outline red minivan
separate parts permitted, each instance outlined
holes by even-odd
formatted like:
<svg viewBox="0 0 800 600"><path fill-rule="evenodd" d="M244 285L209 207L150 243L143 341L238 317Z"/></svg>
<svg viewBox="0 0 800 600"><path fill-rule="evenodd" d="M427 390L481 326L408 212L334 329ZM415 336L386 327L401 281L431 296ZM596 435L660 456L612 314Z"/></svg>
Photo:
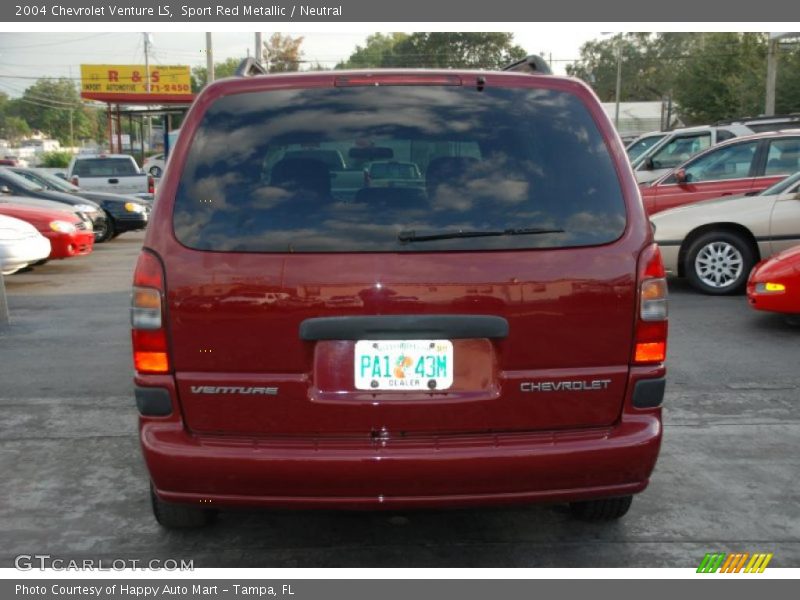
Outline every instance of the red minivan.
<svg viewBox="0 0 800 600"><path fill-rule="evenodd" d="M203 525L219 508L240 506L362 509L435 507L544 502L568 502L577 516L588 519L620 518L648 483L661 442L667 323L664 271L623 146L593 92L578 79L505 72L380 70L272 75L225 79L206 86L188 113L163 178L135 273L132 301L133 351L142 448L149 472L154 513L164 527ZM425 181L379 188L364 183L364 166L379 160L415 164ZM308 149L339 152L344 164L327 164Z"/></svg>

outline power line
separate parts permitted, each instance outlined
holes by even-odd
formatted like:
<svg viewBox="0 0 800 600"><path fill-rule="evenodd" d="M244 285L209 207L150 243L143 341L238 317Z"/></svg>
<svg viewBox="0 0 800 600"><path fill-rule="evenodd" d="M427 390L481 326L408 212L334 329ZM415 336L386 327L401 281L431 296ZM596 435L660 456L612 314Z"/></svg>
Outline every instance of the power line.
<svg viewBox="0 0 800 600"><path fill-rule="evenodd" d="M2 46L0 49L5 50L14 50L52 46L78 42L93 39L104 36L115 35L117 32L107 32L103 33L100 33L87 36L81 38L44 43L19 46Z"/></svg>

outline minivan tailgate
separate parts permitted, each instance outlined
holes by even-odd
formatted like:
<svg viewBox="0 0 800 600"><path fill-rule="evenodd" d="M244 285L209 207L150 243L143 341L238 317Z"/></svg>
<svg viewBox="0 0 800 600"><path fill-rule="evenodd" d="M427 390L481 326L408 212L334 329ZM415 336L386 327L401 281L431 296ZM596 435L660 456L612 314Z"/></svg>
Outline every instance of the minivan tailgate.
<svg viewBox="0 0 800 600"><path fill-rule="evenodd" d="M311 255L241 254L184 251L170 261L167 279L173 358L179 398L187 427L198 432L250 435L357 435L539 430L606 426L617 420L625 393L631 347L635 298L635 257L606 248L534 250L529 252ZM331 317L356 319L375 315L467 315L499 317L509 324L505 337L458 337L452 339L453 365L452 383L446 390L357 390L354 365L357 339L302 339L301 329L308 320ZM420 333L411 329L407 338L419 339Z"/></svg>

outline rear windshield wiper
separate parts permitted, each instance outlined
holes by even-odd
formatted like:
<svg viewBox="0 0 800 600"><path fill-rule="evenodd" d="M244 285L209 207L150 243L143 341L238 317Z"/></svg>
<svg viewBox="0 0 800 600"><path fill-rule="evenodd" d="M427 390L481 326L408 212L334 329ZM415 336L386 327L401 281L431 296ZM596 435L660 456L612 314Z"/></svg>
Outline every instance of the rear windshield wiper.
<svg viewBox="0 0 800 600"><path fill-rule="evenodd" d="M417 235L415 231L401 231L396 238L402 243L420 242L441 240L462 238L525 235L535 235L557 233L564 233L564 230L559 228L511 228L503 230L463 230L423 235Z"/></svg>

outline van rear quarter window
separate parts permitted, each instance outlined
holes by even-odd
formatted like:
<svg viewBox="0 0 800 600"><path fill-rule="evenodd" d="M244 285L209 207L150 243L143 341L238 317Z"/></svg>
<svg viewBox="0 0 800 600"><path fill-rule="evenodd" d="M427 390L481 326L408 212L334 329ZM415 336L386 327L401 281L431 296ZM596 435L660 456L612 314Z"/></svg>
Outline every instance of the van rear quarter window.
<svg viewBox="0 0 800 600"><path fill-rule="evenodd" d="M269 252L415 252L570 247L609 243L622 235L626 224L625 205L613 161L595 122L581 100L570 93L545 89L450 86L369 86L361 87L299 89L237 94L221 97L206 110L192 141L178 186L173 219L176 238L189 248L218 251ZM423 180L398 177L380 186L369 177L370 164L389 169L416 168ZM457 232L492 232L468 237L441 235Z"/></svg>

